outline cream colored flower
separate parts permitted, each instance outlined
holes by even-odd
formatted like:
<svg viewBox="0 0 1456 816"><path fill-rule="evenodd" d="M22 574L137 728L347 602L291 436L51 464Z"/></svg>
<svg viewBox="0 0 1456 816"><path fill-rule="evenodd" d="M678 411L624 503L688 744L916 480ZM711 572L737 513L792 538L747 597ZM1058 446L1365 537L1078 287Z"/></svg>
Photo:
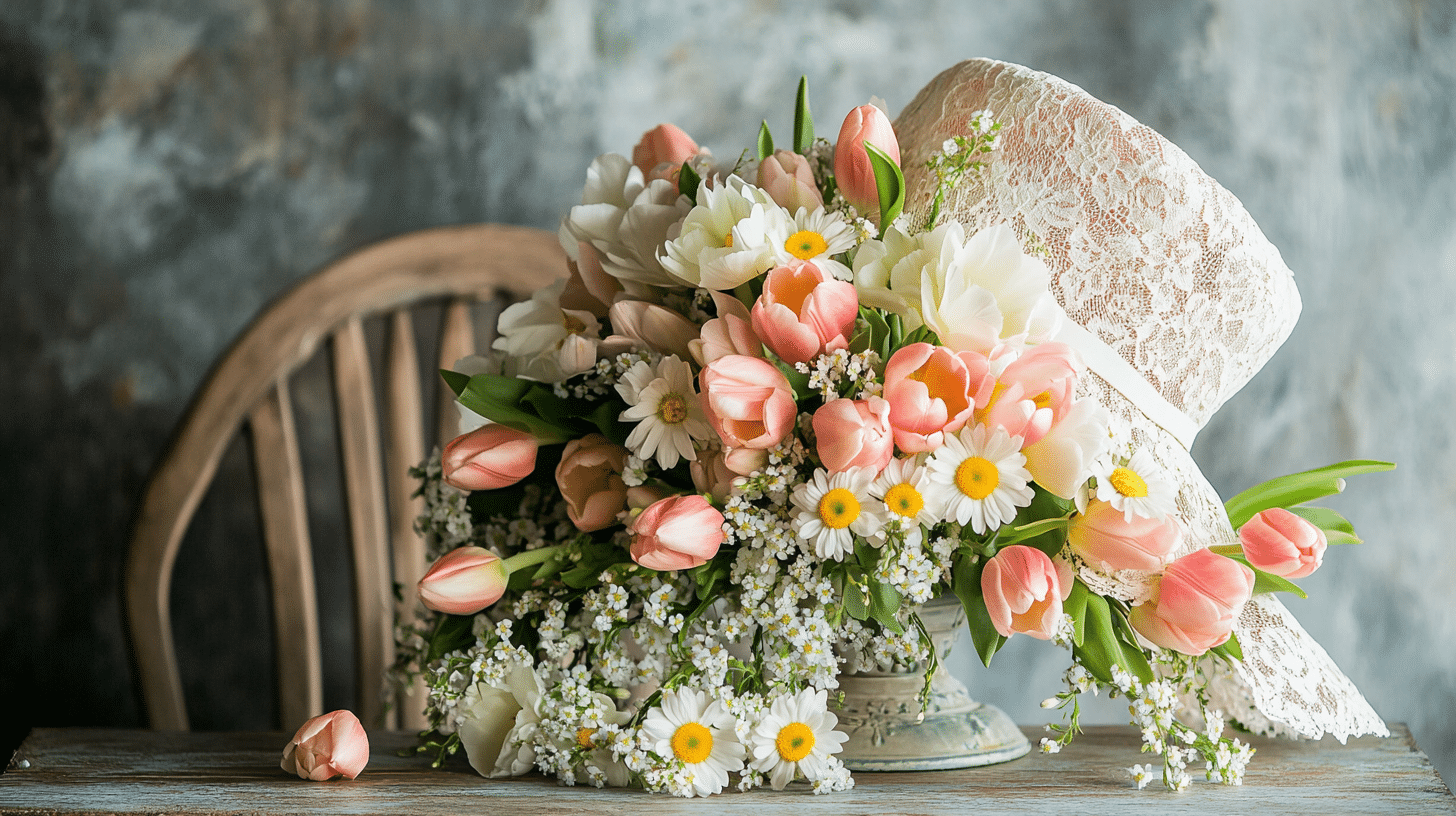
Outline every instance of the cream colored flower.
<svg viewBox="0 0 1456 816"><path fill-rule="evenodd" d="M491 778L524 774L531 770L535 762L534 736L540 720L538 704L543 692L541 681L529 665L521 664L510 670L501 681L480 682L469 687L460 703L462 712L457 726L460 739L472 767L483 776Z"/></svg>
<svg viewBox="0 0 1456 816"><path fill-rule="evenodd" d="M1031 474L1024 468L1025 457L1019 452L1021 438L1008 436L1001 427L989 432L985 425L976 425L947 436L944 444L932 454L928 466L930 477L929 496L943 505L946 519L968 526L979 535L1014 520L1017 508L1030 504L1034 494L1029 484Z"/></svg>
<svg viewBox="0 0 1456 816"><path fill-rule="evenodd" d="M738 740L735 730L735 717L719 702L711 699L703 691L682 688L663 693L659 707L650 710L643 723L643 731L653 743L652 749L660 756L682 762L691 775L691 792L703 796L719 793L728 784L728 773L742 770L745 748Z"/></svg>
<svg viewBox="0 0 1456 816"><path fill-rule="evenodd" d="M682 285L663 269L656 256L671 227L680 221L690 208L688 200L680 194L675 184L662 178L647 182L640 171L625 156L604 153L593 161L589 168L580 204L572 208L562 223L563 244L573 248L577 241L587 242L597 251L603 270L622 282L633 295L651 296L653 287Z"/></svg>
<svg viewBox="0 0 1456 816"><path fill-rule="evenodd" d="M753 757L751 767L767 774L773 790L783 790L800 772L810 783L821 779L830 768L830 757L839 751L848 737L835 729L838 716L827 711L827 692L807 687L795 695L785 695L776 699L753 733L751 739Z"/></svg>
<svg viewBox="0 0 1456 816"><path fill-rule="evenodd" d="M711 186L705 181L699 188L697 203L680 223L669 232L666 243L658 255L661 265L678 280L678 284L723 291L730 290L774 267L774 237L792 235L793 218L762 190L731 175L725 181Z"/></svg>
<svg viewBox="0 0 1456 816"><path fill-rule="evenodd" d="M600 324L590 312L560 308L560 296L568 280L564 278L534 293L530 300L512 304L503 311L498 320L498 335L491 347L505 354L504 371L506 375L544 382L557 382L589 370L595 365L600 338Z"/></svg>

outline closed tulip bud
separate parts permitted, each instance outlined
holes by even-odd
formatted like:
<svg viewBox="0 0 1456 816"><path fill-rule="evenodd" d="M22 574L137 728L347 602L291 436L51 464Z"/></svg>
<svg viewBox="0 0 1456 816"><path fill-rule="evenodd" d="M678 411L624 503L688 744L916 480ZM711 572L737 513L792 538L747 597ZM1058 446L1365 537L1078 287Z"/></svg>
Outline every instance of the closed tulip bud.
<svg viewBox="0 0 1456 816"><path fill-rule="evenodd" d="M1253 571L1242 564L1206 549L1200 549L1179 558L1170 564L1155 586L1153 599L1130 610L1129 621L1135 630L1149 641L1159 646L1192 656L1200 655L1228 640L1239 615L1251 597L1255 579Z"/></svg>
<svg viewBox="0 0 1456 816"><path fill-rule="evenodd" d="M994 627L1000 635L1007 637L1019 632L1044 640L1053 638L1062 622L1062 602L1071 592L1073 577L1069 568L1064 562L1055 562L1042 551L1023 545L1012 545L1003 548L985 564L981 582L985 605Z"/></svg>
<svg viewBox="0 0 1456 816"><path fill-rule="evenodd" d="M879 197L874 174L864 143L868 142L883 151L899 165L900 157L898 142L888 117L874 105L863 105L852 110L844 120L835 149L834 166L836 183L844 198L863 214L879 215Z"/></svg>
<svg viewBox="0 0 1456 816"><path fill-rule="evenodd" d="M504 595L509 575L506 567L498 556L481 547L467 546L455 549L440 557L429 569L418 584L418 592L421 600L428 609L452 615L472 615L494 604Z"/></svg>
<svg viewBox="0 0 1456 816"><path fill-rule="evenodd" d="M367 734L357 717L349 710L337 710L308 720L295 734L284 750L280 764L283 770L296 774L301 778L314 781L325 781L340 776L350 779L355 779L367 764L369 757L369 744Z"/></svg>
<svg viewBox="0 0 1456 816"><path fill-rule="evenodd" d="M823 199L817 187L807 158L800 154L784 150L775 150L771 156L765 158L759 165L757 186L766 191L775 202L792 214L801 209L814 210L823 206Z"/></svg>
<svg viewBox="0 0 1456 816"><path fill-rule="evenodd" d="M814 413L812 422L816 440L816 450L826 470L835 473L858 467L870 467L878 473L888 465L894 453L894 440L889 421L889 404L880 397L872 396L866 400L834 399L824 404Z"/></svg>
<svg viewBox="0 0 1456 816"><path fill-rule="evenodd" d="M629 451L624 447L611 442L602 434L589 434L567 443L555 472L557 485L566 503L569 518L578 529L588 532L603 529L616 523L617 517L626 506L627 488L622 477Z"/></svg>
<svg viewBox="0 0 1456 816"><path fill-rule="evenodd" d="M671 172L698 153L699 148L693 139L675 125L664 123L646 132L633 150L633 163L647 179L670 177Z"/></svg>
<svg viewBox="0 0 1456 816"><path fill-rule="evenodd" d="M1303 518L1283 508L1271 508L1257 514L1239 530L1243 552L1252 566L1265 572L1289 579L1303 578L1314 572L1321 564L1327 541L1324 531Z"/></svg>
<svg viewBox="0 0 1456 816"><path fill-rule="evenodd" d="M646 508L634 519L630 527L633 537L630 549L632 559L638 564L649 569L664 571L687 569L702 565L715 556L726 537L722 527L725 517L700 495L687 495L663 499Z"/></svg>
<svg viewBox="0 0 1456 816"><path fill-rule="evenodd" d="M535 467L538 444L534 436L500 424L491 423L457 437L446 446L442 454L443 481L459 489L468 491L497 489L517 483L530 474Z"/></svg>

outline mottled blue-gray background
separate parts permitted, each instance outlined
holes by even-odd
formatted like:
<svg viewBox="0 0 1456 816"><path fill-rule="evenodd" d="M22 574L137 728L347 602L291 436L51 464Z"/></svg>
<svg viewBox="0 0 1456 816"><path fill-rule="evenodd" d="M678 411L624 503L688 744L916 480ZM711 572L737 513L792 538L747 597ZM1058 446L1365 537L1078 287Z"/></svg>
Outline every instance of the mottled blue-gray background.
<svg viewBox="0 0 1456 816"><path fill-rule="evenodd" d="M970 55L1008 59L1061 75L1163 132L1242 199L1296 272L1306 307L1296 333L1267 369L1211 422L1194 452L1224 496L1270 476L1353 456L1399 460L1399 472L1357 479L1339 503L1369 542L1333 553L1293 609L1388 719L1406 722L1449 780L1456 771L1456 545L1456 464L1449 416L1456 392L1456 19L1453 3L1229 0L1210 2L971 2L702 0L394 3L377 1L194 0L161 2L7 0L0 9L0 657L1 746L32 725L143 723L120 620L119 579L127 526L148 472L207 367L260 306L317 266L377 239L422 227L487 220L551 228L578 193L586 164L599 151L627 151L645 128L670 119L723 155L751 142L761 117L787 133L795 81L807 74L823 131L834 133L841 113L877 94L895 111L938 71ZM208 503L179 566L178 606L194 722L212 728L268 727L274 714L258 547L228 534L256 523L244 505ZM986 673L961 652L954 663L975 689L1026 723L1043 718L1035 702L1055 689L1063 653L1019 637ZM329 681L330 707L351 703L344 681ZM247 479L246 461L230 457L223 477ZM347 641L332 623L325 640Z"/></svg>

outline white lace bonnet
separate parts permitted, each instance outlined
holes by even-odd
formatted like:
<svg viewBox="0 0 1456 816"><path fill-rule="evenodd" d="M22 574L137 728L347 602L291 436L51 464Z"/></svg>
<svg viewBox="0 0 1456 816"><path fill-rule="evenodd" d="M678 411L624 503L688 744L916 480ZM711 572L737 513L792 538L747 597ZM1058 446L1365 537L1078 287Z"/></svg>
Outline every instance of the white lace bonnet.
<svg viewBox="0 0 1456 816"><path fill-rule="evenodd" d="M1190 533L1184 550L1238 542L1221 502L1188 453L1195 434L1219 407L1260 370L1293 329L1301 307L1290 269L1235 197L1202 171L1189 156L1148 127L1064 80L1012 64L980 59L963 62L934 78L903 111L895 123L907 185L905 210L921 222L928 215L938 182L924 165L950 136L970 134L972 114L988 108L1001 126L999 147L981 174L969 174L946 198L942 215L975 226L1005 221L1027 246L1044 247L1053 293L1070 319L1058 339L1076 346L1089 368L1080 390L1097 398L1111 413L1114 456L1147 449L1179 484L1178 510ZM1260 595L1247 605L1235 629L1245 660L1210 683L1213 707L1257 732L1317 737L1388 733L1383 723L1350 680L1273 595ZM1146 595L1148 575L1130 572L1109 577L1083 570L1082 578L1102 593L1133 601Z"/></svg>

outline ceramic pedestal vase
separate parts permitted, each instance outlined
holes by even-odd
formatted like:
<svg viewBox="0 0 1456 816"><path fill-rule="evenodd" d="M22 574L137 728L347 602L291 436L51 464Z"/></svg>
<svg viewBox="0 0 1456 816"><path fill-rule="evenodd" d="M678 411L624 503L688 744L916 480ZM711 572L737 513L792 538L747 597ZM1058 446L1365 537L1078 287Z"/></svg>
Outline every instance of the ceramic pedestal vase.
<svg viewBox="0 0 1456 816"><path fill-rule="evenodd" d="M840 689L844 694L843 706L837 710L839 729L850 736L838 756L851 771L911 771L961 768L1001 763L1028 754L1031 744L1009 716L997 708L971 699L965 686L946 671L943 661L964 623L964 611L957 598L936 599L920 607L919 614L936 647L942 663L933 678L929 706L922 717L918 696L924 684L924 672L863 672L840 675Z"/></svg>

